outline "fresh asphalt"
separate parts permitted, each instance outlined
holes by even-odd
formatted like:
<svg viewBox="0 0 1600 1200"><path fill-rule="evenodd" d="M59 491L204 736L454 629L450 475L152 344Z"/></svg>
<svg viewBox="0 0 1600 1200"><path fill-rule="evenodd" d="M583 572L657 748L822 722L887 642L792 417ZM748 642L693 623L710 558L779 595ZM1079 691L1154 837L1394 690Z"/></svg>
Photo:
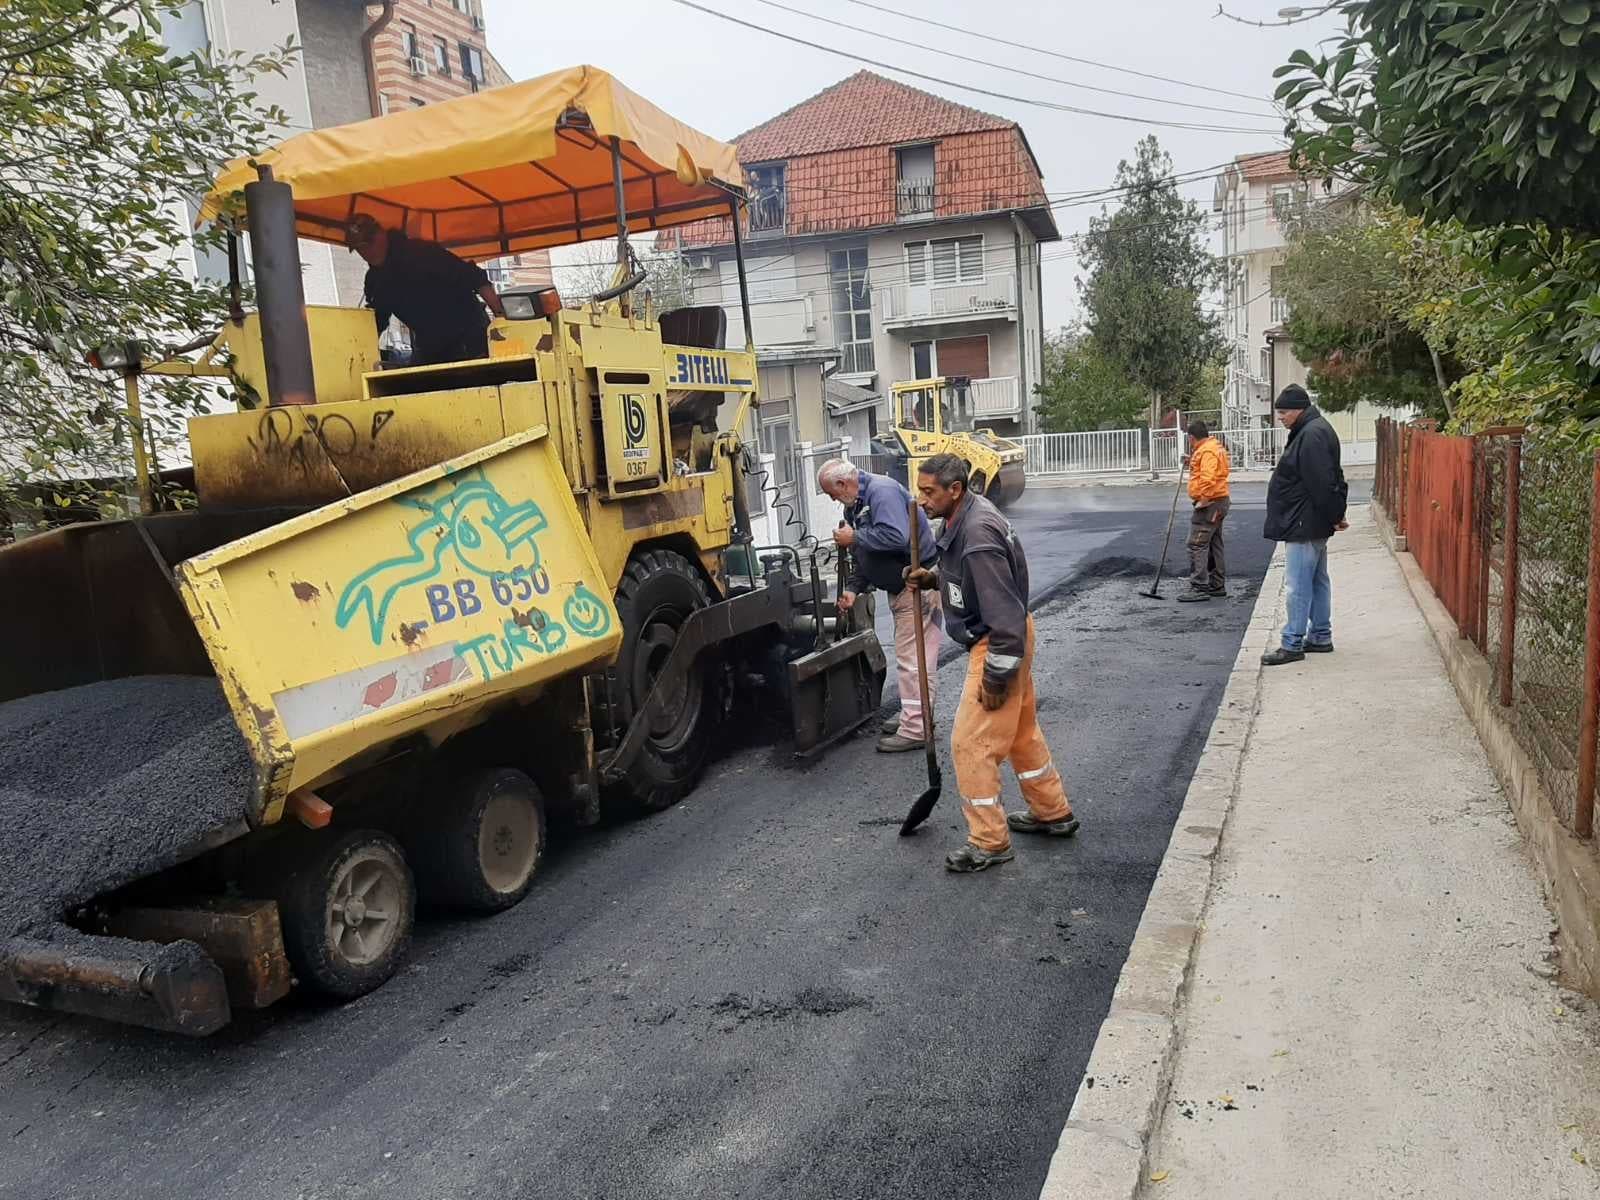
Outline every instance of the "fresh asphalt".
<svg viewBox="0 0 1600 1200"><path fill-rule="evenodd" d="M31 1010L0 1007L0 1198L69 1198L132 1194L227 1198L798 1197L1036 1197L1255 599L1271 546L1260 539L1262 485L1238 486L1230 526L1231 599L1175 605L1179 581L1162 584L1163 601L1142 598L1167 518L1170 486L1030 490L1012 512L1029 556L1039 634L1039 714L1084 826L1074 841L1018 841L1016 862L970 878L946 874L941 860L963 837L954 774L944 749L944 801L917 837L898 839L897 822L925 783L921 755L878 756L867 732L804 768L769 750L739 750L718 761L686 803L648 820L554 839L540 883L522 906L489 920L421 923L408 967L377 993L338 1009L291 1001L198 1042ZM939 679L946 712L964 663L946 660ZM1168 565L1180 564L1183 505Z"/></svg>

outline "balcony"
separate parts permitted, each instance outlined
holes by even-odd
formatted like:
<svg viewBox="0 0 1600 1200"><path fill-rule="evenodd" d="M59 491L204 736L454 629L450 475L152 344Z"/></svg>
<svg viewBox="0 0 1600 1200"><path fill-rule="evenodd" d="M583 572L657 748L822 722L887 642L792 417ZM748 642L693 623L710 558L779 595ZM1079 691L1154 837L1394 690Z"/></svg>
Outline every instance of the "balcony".
<svg viewBox="0 0 1600 1200"><path fill-rule="evenodd" d="M815 342L815 320L810 296L792 296L751 300L750 306L755 346L762 349L807 346ZM738 305L727 307L727 327L726 344L730 347L741 348L745 342L742 313Z"/></svg>
<svg viewBox="0 0 1600 1200"><path fill-rule="evenodd" d="M975 420L1004 418L1017 419L1022 415L1019 381L1016 376L976 379L970 380L969 393L972 415Z"/></svg>
<svg viewBox="0 0 1600 1200"><path fill-rule="evenodd" d="M901 221L929 220L935 213L935 184L932 178L897 179L896 188L897 214Z"/></svg>
<svg viewBox="0 0 1600 1200"><path fill-rule="evenodd" d="M786 223L786 196L781 190L751 195L749 203L749 232L752 239L783 235Z"/></svg>
<svg viewBox="0 0 1600 1200"><path fill-rule="evenodd" d="M850 342L843 345L840 349L839 367L838 372L841 377L869 377L876 373L873 342Z"/></svg>
<svg viewBox="0 0 1600 1200"><path fill-rule="evenodd" d="M1270 320L1274 326L1281 325L1289 319L1290 313L1290 306L1287 298L1275 295L1270 299Z"/></svg>
<svg viewBox="0 0 1600 1200"><path fill-rule="evenodd" d="M877 296L878 312L883 326L890 329L978 320L1017 320L1016 277L1011 274L992 275L981 281L945 284L903 285L878 290Z"/></svg>

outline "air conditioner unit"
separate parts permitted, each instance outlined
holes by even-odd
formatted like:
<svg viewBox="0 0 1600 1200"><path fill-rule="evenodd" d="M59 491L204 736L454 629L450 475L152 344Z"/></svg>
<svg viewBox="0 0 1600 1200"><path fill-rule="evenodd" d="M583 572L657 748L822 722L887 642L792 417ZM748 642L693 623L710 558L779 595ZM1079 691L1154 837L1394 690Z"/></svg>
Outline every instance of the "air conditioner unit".
<svg viewBox="0 0 1600 1200"><path fill-rule="evenodd" d="M425 60L420 56L411 56L408 61L412 74L418 76L423 76L427 73Z"/></svg>
<svg viewBox="0 0 1600 1200"><path fill-rule="evenodd" d="M471 21L473 29L480 31L485 30L485 19L481 13L474 11L471 15Z"/></svg>

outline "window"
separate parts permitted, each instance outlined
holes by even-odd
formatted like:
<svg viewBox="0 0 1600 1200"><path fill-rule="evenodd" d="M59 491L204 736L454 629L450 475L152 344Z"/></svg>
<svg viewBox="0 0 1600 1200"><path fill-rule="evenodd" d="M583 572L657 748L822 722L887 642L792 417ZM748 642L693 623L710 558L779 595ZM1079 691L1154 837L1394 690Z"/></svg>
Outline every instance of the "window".
<svg viewBox="0 0 1600 1200"><path fill-rule="evenodd" d="M907 279L910 286L941 286L982 281L984 277L983 238L978 236L906 243Z"/></svg>
<svg viewBox="0 0 1600 1200"><path fill-rule="evenodd" d="M935 169L934 146L930 144L903 148L896 151L897 165L896 194L898 215L903 218L930 217L934 211Z"/></svg>
<svg viewBox="0 0 1600 1200"><path fill-rule="evenodd" d="M840 371L845 374L863 374L874 372L868 264L866 247L829 252L830 285L835 338L841 352Z"/></svg>
<svg viewBox="0 0 1600 1200"><path fill-rule="evenodd" d="M410 23L403 23L401 28L402 48L405 56L411 63L414 71L421 58L421 54L416 27Z"/></svg>
<svg viewBox="0 0 1600 1200"><path fill-rule="evenodd" d="M466 0L451 0L452 6L457 12L467 12L467 4Z"/></svg>
<svg viewBox="0 0 1600 1200"><path fill-rule="evenodd" d="M474 89L483 82L485 78L482 53L480 49L468 43L462 42L459 47L460 58L463 75L473 84Z"/></svg>
<svg viewBox="0 0 1600 1200"><path fill-rule="evenodd" d="M763 300L792 297L800 294L794 256L753 256L746 257L746 277L751 303ZM736 311L740 304L737 267L736 261L729 259L718 263L722 302L725 307Z"/></svg>
<svg viewBox="0 0 1600 1200"><path fill-rule="evenodd" d="M450 59L448 42L442 38L435 38L434 55L436 69L439 75L449 78L451 74Z"/></svg>
<svg viewBox="0 0 1600 1200"><path fill-rule="evenodd" d="M411 105L415 108L420 108L426 106L426 100L414 96L409 98Z"/></svg>
<svg viewBox="0 0 1600 1200"><path fill-rule="evenodd" d="M912 378L917 379L926 379L935 377L937 373L937 364L935 352L935 343L931 341L918 341L911 343L912 361Z"/></svg>
<svg viewBox="0 0 1600 1200"><path fill-rule="evenodd" d="M1270 199L1271 209L1274 219L1281 223L1292 217L1300 206L1303 199L1303 193L1300 188L1287 185L1279 185L1272 188Z"/></svg>
<svg viewBox="0 0 1600 1200"><path fill-rule="evenodd" d="M749 226L752 234L782 232L786 223L786 164L779 163L751 167L748 172L749 186Z"/></svg>

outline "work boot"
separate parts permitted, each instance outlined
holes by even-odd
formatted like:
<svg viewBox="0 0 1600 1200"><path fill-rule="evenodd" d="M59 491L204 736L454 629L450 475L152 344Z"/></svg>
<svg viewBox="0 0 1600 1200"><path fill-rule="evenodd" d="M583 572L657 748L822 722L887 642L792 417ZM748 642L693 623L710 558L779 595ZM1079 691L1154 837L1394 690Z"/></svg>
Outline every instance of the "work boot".
<svg viewBox="0 0 1600 1200"><path fill-rule="evenodd" d="M1214 598L1227 598L1229 594L1226 590L1224 585L1215 585L1207 588L1207 594Z"/></svg>
<svg viewBox="0 0 1600 1200"><path fill-rule="evenodd" d="M898 753L918 750L924 747L923 739L911 739L896 733L879 739L876 748L878 752L887 753Z"/></svg>
<svg viewBox="0 0 1600 1200"><path fill-rule="evenodd" d="M1303 651L1278 647L1262 655L1260 662L1266 666L1273 666L1302 661L1306 658Z"/></svg>
<svg viewBox="0 0 1600 1200"><path fill-rule="evenodd" d="M1192 588L1178 595L1177 601L1181 603L1203 602L1211 600L1211 593L1205 590Z"/></svg>
<svg viewBox="0 0 1600 1200"><path fill-rule="evenodd" d="M947 870L957 873L970 873L984 870L990 866L1012 861L1014 857L1014 851L1009 845L999 850L993 851L985 850L969 843L964 844L945 858Z"/></svg>
<svg viewBox="0 0 1600 1200"><path fill-rule="evenodd" d="M1310 653L1330 653L1334 652L1334 646L1333 642L1321 643L1307 642L1304 647L1305 652Z"/></svg>
<svg viewBox="0 0 1600 1200"><path fill-rule="evenodd" d="M1061 820L1050 822L1039 821L1029 810L1008 813L1006 818L1009 828L1016 832L1058 837L1069 837L1077 832L1080 822L1071 812Z"/></svg>
<svg viewBox="0 0 1600 1200"><path fill-rule="evenodd" d="M881 733L886 736L893 735L898 732L900 725L900 718L897 713L896 715L884 721L880 728Z"/></svg>

